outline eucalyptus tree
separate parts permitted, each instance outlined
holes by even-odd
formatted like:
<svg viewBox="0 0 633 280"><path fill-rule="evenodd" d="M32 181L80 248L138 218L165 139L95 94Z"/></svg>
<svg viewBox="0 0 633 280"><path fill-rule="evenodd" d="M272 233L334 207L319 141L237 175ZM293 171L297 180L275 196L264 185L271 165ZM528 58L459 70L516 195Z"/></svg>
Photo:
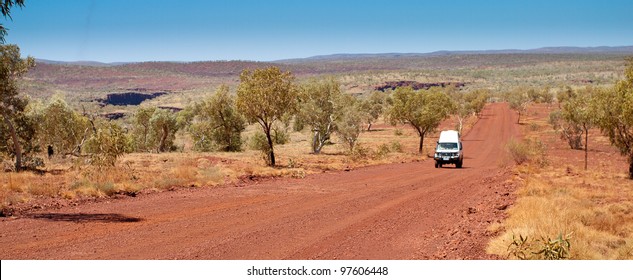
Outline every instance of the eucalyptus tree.
<svg viewBox="0 0 633 280"><path fill-rule="evenodd" d="M271 134L274 128L275 123L296 112L297 108L298 91L294 83L294 76L289 72L282 72L279 68L272 66L272 67L261 69L257 69L253 71L245 70L240 74L240 83L237 90L237 97L236 102L238 111L244 116L249 123L258 123L265 135L268 146L264 152L266 154L267 164L271 166L275 166L274 144Z"/></svg>
<svg viewBox="0 0 633 280"><path fill-rule="evenodd" d="M5 143L0 149L9 154L15 157L15 170L18 171L22 168L22 146L32 144L32 140L35 135L33 124L24 113L24 111L28 103L26 98L19 96L19 91L17 83L18 79L24 75L29 69L35 65L33 57L21 58L19 47L15 45L0 45L0 115L3 120L2 132L0 141ZM3 14L5 11L6 4L3 8Z"/></svg>
<svg viewBox="0 0 633 280"><path fill-rule="evenodd" d="M390 121L394 126L398 123L407 124L414 128L420 137L419 148L418 152L422 154L423 150L424 139L427 133L435 130L443 120L447 118L456 108L451 98L444 93L440 88L434 87L428 90L423 90L415 91L410 87L404 87L395 89L393 96L393 104L388 113Z"/></svg>
<svg viewBox="0 0 633 280"><path fill-rule="evenodd" d="M604 134L608 136L612 145L618 148L622 155L627 157L629 164L629 177L633 180L633 58L628 58L623 80L618 81L611 90L598 91L596 101L598 108L598 125Z"/></svg>
<svg viewBox="0 0 633 280"><path fill-rule="evenodd" d="M245 119L237 110L234 97L230 94L228 86L222 84L211 97L201 102L194 105L193 112L193 119L189 129L192 135L194 142L194 149L202 151L220 150L225 151L240 151L242 143L241 138L241 132L245 130Z"/></svg>
<svg viewBox="0 0 633 280"><path fill-rule="evenodd" d="M342 100L342 96L339 83L331 77L326 79L320 80L313 79L301 85L299 89L299 95L300 103L297 116L297 120L303 124L309 126L312 132L311 147L313 153L319 154L324 146L330 139L331 135L336 129L336 123L341 116L340 104Z"/></svg>
<svg viewBox="0 0 633 280"><path fill-rule="evenodd" d="M597 115L595 97L596 93L599 89L591 87L586 87L585 89L581 90L571 98L567 99L565 103L562 105L561 114L564 121L574 127L580 128L582 136L584 134L585 141L584 145L585 155L585 161L584 168L587 169L588 155L588 145L589 131L597 122Z"/></svg>

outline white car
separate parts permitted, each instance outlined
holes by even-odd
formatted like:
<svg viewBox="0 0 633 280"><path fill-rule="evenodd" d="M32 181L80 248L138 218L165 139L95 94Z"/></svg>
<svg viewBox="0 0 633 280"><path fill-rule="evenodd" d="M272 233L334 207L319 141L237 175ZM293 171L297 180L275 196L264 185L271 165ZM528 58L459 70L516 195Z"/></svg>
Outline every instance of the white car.
<svg viewBox="0 0 633 280"><path fill-rule="evenodd" d="M434 157L435 161L435 168L441 167L445 164L455 164L456 168L462 168L463 164L463 146L460 140L460 136L458 132L454 130L448 130L446 131L442 131L438 140Z"/></svg>

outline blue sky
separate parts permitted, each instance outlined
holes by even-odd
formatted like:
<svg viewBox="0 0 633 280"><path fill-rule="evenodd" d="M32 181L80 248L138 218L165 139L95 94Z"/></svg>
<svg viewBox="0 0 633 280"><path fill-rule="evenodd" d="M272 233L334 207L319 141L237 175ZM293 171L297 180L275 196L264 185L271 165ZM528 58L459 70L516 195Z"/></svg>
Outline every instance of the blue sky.
<svg viewBox="0 0 633 280"><path fill-rule="evenodd" d="M149 61L252 60L265 61L339 53L352 53L429 52L445 50L529 49L550 46L616 46L633 45L633 0L576 1L536 0L500 0L478 1L454 0L437 1L357 0L283 1L279 0L187 1L165 0L26 0L26 7L12 9L13 21L1 19L9 30L6 43L19 44L23 54L45 59L68 61L85 60L107 62Z"/></svg>

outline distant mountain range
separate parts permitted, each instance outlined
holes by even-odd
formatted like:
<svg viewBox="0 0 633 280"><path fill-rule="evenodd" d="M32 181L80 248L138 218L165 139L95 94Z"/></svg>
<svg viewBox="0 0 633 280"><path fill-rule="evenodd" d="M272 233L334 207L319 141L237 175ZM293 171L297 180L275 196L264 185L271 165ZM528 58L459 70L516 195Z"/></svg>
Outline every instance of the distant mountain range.
<svg viewBox="0 0 633 280"><path fill-rule="evenodd" d="M426 53L386 53L364 54L351 54L345 53L339 54L321 55L304 58L285 59L281 60L269 61L273 63L290 64L309 62L345 60L367 59L374 58L387 58L426 57L432 57L458 55L499 54L614 54L625 55L629 54L633 55L633 46L619 46L615 47L603 46L598 47L547 47L523 50L518 49L459 51L438 51ZM58 65L102 66L100 67L115 66L136 63L138 62L127 62L105 63L93 61L74 61L72 62L41 59L35 59L39 63Z"/></svg>
<svg viewBox="0 0 633 280"><path fill-rule="evenodd" d="M366 54L340 54L322 55L305 58L289 59L274 61L280 63L296 63L310 61L321 61L344 60L355 59L378 58L429 57L441 56L458 55L496 54L633 54L633 46L621 46L615 47L601 46L599 47L547 47L523 50L519 49L487 50L459 51L438 51L426 53L388 53Z"/></svg>
<svg viewBox="0 0 633 280"><path fill-rule="evenodd" d="M106 63L94 61L57 61L53 60L41 59L37 58L35 63L42 63L54 65L68 65L89 66L115 66L119 65L130 64L130 62L124 62Z"/></svg>

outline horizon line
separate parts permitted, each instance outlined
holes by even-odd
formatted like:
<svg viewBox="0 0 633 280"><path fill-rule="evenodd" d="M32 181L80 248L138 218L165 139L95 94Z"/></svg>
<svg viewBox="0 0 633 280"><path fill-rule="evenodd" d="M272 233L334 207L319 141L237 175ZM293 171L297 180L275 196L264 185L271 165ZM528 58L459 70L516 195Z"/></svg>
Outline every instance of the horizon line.
<svg viewBox="0 0 633 280"><path fill-rule="evenodd" d="M549 46L527 49L491 49L469 50L440 50L428 52L387 52L365 53L336 53L316 55L302 57L286 58L271 60L231 59L201 60L157 60L135 61L125 61L106 62L95 60L88 60L68 61L44 58L34 58L38 61L48 64L75 64L111 66L115 66L127 64L154 63L187 63L210 62L247 62L270 63L280 63L301 60L315 60L340 57L341 56L410 56L464 54L520 54L524 53L537 54L588 54L592 53L619 54L633 54L633 45L609 46L603 45L601 46L586 46L582 47L576 46Z"/></svg>

